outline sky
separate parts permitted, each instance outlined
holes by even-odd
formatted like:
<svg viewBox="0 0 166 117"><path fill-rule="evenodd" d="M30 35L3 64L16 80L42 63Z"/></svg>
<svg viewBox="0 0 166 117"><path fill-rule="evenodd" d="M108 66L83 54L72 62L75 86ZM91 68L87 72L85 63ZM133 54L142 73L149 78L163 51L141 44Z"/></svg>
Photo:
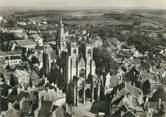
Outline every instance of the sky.
<svg viewBox="0 0 166 117"><path fill-rule="evenodd" d="M66 8L79 7L89 7L87 8L99 7L101 8L108 7L112 8L117 7L131 7L131 8L135 7L140 8L138 7L145 8L162 9L166 9L166 0L0 0L0 6L7 7L36 7L55 8L62 7Z"/></svg>

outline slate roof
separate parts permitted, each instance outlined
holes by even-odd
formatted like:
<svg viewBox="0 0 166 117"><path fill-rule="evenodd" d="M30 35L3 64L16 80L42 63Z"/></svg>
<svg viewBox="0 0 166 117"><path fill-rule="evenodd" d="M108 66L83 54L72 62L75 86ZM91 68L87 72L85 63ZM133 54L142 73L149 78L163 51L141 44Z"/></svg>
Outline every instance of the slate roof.
<svg viewBox="0 0 166 117"><path fill-rule="evenodd" d="M1 95L6 96L8 95L8 89L12 89L13 87L5 83L4 83L0 86L1 90Z"/></svg>
<svg viewBox="0 0 166 117"><path fill-rule="evenodd" d="M142 90L134 86L133 86L130 84L126 82L124 82L120 84L115 87L114 86L114 90L115 92L118 88L119 90L119 91L123 89L124 89L132 94L132 95L137 97L143 94Z"/></svg>
<svg viewBox="0 0 166 117"><path fill-rule="evenodd" d="M134 108L130 108L128 104L123 102L123 99L117 106L117 107L112 110L113 114L113 117L117 117L120 116L122 111L125 113L121 116L124 117L136 117L136 113L135 115L134 110L138 109L136 107L135 105ZM143 109L140 107L137 111L143 112Z"/></svg>
<svg viewBox="0 0 166 117"><path fill-rule="evenodd" d="M32 105L32 101L28 100L24 100L23 103L22 107L20 111L20 114L24 116L29 114L30 112L31 107Z"/></svg>
<svg viewBox="0 0 166 117"><path fill-rule="evenodd" d="M54 102L50 101L41 100L41 107L39 111L38 117L48 117L52 114L51 110L52 104Z"/></svg>
<svg viewBox="0 0 166 117"><path fill-rule="evenodd" d="M112 110L112 117L119 117L121 115L121 111L127 112L128 110L128 109L125 105L121 104L118 108L119 109Z"/></svg>
<svg viewBox="0 0 166 117"><path fill-rule="evenodd" d="M142 91L138 88L131 85L132 84L126 83L121 83L121 84L117 86L114 88L112 93L116 93L112 100L113 104L115 102L116 104L115 100L116 101L123 96L128 94L129 93L134 97L136 98L140 96L141 95L143 95ZM119 92L116 91L119 89Z"/></svg>

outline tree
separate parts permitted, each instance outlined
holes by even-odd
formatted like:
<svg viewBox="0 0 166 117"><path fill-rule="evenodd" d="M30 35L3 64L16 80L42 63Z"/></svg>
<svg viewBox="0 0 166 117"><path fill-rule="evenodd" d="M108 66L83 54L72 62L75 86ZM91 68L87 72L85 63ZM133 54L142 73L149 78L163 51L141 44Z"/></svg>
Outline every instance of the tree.
<svg viewBox="0 0 166 117"><path fill-rule="evenodd" d="M16 21L12 19L9 19L6 25L7 28L14 28L16 25Z"/></svg>

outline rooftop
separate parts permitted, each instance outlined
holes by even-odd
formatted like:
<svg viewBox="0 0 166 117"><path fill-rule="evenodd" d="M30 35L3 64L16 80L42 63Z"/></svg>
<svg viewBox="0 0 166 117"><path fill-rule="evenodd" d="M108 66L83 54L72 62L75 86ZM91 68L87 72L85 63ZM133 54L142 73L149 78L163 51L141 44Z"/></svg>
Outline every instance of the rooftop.
<svg viewBox="0 0 166 117"><path fill-rule="evenodd" d="M33 41L29 39L26 39L22 40L17 40L13 41L19 46L22 47L35 48L36 47L36 43Z"/></svg>

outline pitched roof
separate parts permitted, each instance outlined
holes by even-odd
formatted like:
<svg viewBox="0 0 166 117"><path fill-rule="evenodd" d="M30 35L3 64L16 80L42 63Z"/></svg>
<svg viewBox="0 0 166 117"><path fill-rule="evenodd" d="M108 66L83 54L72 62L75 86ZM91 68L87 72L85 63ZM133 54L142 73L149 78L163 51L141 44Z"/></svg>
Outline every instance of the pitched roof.
<svg viewBox="0 0 166 117"><path fill-rule="evenodd" d="M51 111L55 111L59 106L53 105L51 109Z"/></svg>
<svg viewBox="0 0 166 117"><path fill-rule="evenodd" d="M27 98L29 95L29 93L24 91L20 91L19 95L18 93L18 97L21 101L22 98Z"/></svg>
<svg viewBox="0 0 166 117"><path fill-rule="evenodd" d="M10 51L6 52L0 51L0 56L13 56L20 55L21 57L21 51Z"/></svg>
<svg viewBox="0 0 166 117"><path fill-rule="evenodd" d="M55 51L51 51L50 54L51 60L54 60L58 58L58 57Z"/></svg>
<svg viewBox="0 0 166 117"><path fill-rule="evenodd" d="M35 48L36 44L36 43L29 39L24 39L26 40L15 40L16 44L21 47L23 47L34 46Z"/></svg>
<svg viewBox="0 0 166 117"><path fill-rule="evenodd" d="M45 83L45 80L43 78L37 85L38 87L42 87Z"/></svg>
<svg viewBox="0 0 166 117"><path fill-rule="evenodd" d="M154 109L157 110L158 110L159 103L157 102L149 102L149 107Z"/></svg>
<svg viewBox="0 0 166 117"><path fill-rule="evenodd" d="M141 89L138 88L131 85L131 84L125 82L123 83L122 83L114 88L113 91L114 94L116 92L116 96L112 99L113 102L120 98L122 96L128 94L126 93L130 93L133 97L138 97L143 94L141 90ZM117 92L115 91L119 90L119 92Z"/></svg>
<svg viewBox="0 0 166 117"><path fill-rule="evenodd" d="M143 110L141 106L140 107L139 109L138 109L135 107L131 108L129 107L129 103L127 103L122 100L117 106L117 108L115 108L112 110L113 114L113 117L116 117L121 115L121 112L123 112L125 113L121 116L124 117L136 117L136 113L135 115L134 110L136 110L137 109L137 111L142 111L143 113ZM130 101L129 99L128 101Z"/></svg>
<svg viewBox="0 0 166 117"><path fill-rule="evenodd" d="M30 73L26 71L22 70L17 70L13 72L12 73L12 74L18 81L23 82L27 84L29 84L30 77Z"/></svg>

